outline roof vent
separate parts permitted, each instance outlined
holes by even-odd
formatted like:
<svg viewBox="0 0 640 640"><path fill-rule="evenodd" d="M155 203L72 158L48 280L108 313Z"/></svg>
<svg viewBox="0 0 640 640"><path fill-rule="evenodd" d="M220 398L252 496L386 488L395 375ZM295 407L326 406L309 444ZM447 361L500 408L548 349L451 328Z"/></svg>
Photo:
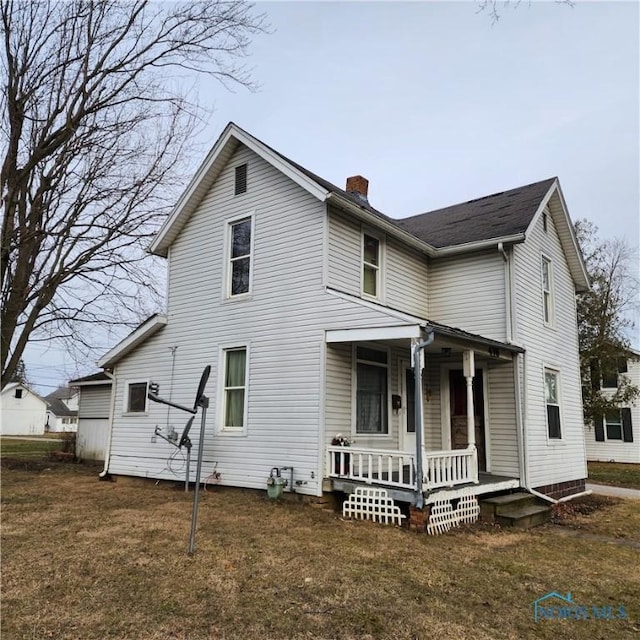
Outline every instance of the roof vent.
<svg viewBox="0 0 640 640"><path fill-rule="evenodd" d="M368 204L367 198L369 181L362 176L358 175L356 176L348 177L346 183L346 192L356 196Z"/></svg>

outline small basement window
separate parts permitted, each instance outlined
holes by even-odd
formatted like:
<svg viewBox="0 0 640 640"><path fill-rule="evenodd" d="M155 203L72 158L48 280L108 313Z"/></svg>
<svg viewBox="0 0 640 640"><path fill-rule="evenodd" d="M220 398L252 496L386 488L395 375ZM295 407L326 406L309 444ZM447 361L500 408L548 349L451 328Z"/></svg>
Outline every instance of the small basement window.
<svg viewBox="0 0 640 640"><path fill-rule="evenodd" d="M247 189L247 163L237 166L235 169L235 195L246 193Z"/></svg>

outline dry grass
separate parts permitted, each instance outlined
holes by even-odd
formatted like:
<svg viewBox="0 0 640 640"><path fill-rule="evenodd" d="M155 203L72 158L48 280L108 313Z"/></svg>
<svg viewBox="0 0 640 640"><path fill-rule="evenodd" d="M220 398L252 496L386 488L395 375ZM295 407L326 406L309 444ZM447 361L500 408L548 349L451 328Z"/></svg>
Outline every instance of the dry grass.
<svg viewBox="0 0 640 640"><path fill-rule="evenodd" d="M640 631L640 551L629 546L559 534L564 527L552 525L528 532L504 531L487 526L469 527L437 538L364 522L344 522L336 514L296 503L270 504L261 493L217 488L202 495L196 556L187 557L191 496L165 485L98 482L95 473L77 465L41 466L32 471L5 469L3 473L2 638L183 640L253 638L334 638L338 639L431 638L631 638ZM576 602L592 605L625 605L630 618L626 621L533 622L531 602L550 591L571 592ZM640 503L612 502L587 516L596 532L603 517L614 519L625 513L637 519Z"/></svg>
<svg viewBox="0 0 640 640"><path fill-rule="evenodd" d="M603 462L588 462L588 479L593 482L603 484L629 488L640 489L640 464Z"/></svg>

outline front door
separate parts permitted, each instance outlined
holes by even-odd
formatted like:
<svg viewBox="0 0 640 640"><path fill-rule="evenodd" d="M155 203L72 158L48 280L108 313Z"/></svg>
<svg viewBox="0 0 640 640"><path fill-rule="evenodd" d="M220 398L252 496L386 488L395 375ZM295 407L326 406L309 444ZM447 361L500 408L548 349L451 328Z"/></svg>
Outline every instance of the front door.
<svg viewBox="0 0 640 640"><path fill-rule="evenodd" d="M449 370L449 376L451 428L451 443L452 449L461 449L468 447L467 428L467 400L466 381L461 370ZM478 458L478 466L480 471L486 471L485 431L484 424L484 403L483 380L483 369L476 369L473 384L475 435Z"/></svg>
<svg viewBox="0 0 640 640"><path fill-rule="evenodd" d="M403 451L414 453L416 450L415 408L415 379L413 369L407 361L403 361L400 368L401 376L401 387L402 409L401 429L402 437L401 447Z"/></svg>

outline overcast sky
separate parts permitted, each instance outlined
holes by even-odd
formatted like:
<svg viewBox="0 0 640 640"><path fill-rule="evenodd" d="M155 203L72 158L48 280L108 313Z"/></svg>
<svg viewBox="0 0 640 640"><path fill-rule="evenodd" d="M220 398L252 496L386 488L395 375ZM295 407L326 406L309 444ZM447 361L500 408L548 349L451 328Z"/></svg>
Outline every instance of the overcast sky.
<svg viewBox="0 0 640 640"><path fill-rule="evenodd" d="M601 237L625 237L636 246L640 239L640 71L639 3L635 2L576 2L573 8L554 2L535 2L503 7L497 25L472 2L320 2L258 3L257 9L267 14L274 33L255 38L249 63L261 88L256 94L241 90L227 94L218 84L199 82L199 100L214 108L210 122L198 139L206 152L230 119L295 161L342 187L347 176L361 174L368 178L370 204L392 217L403 217L494 193L558 175L572 219L586 218L598 225ZM31 379L53 385L55 374L46 358L33 349L25 360ZM61 358L62 353L49 352L49 358Z"/></svg>

